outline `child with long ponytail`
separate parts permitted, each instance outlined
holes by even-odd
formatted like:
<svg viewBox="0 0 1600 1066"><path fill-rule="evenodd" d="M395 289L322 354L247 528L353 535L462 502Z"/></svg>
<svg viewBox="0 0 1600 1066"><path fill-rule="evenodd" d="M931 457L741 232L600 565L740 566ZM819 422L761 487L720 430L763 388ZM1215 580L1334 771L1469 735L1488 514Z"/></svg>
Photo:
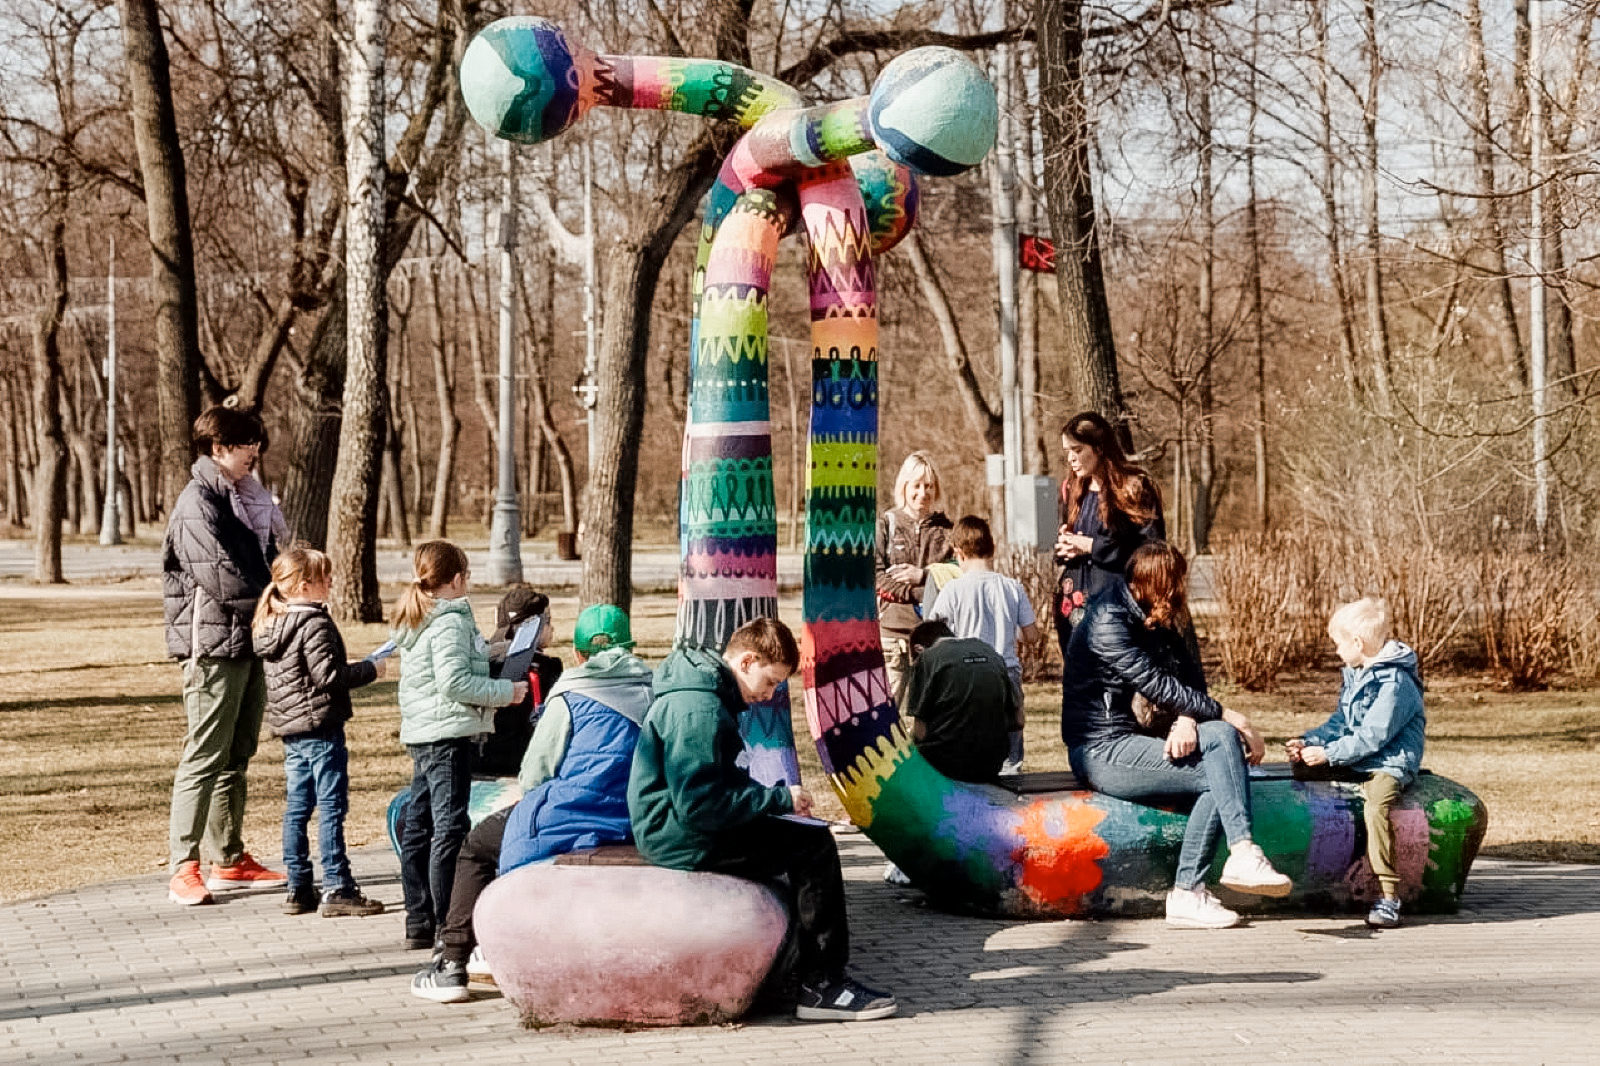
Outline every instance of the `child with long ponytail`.
<svg viewBox="0 0 1600 1066"><path fill-rule="evenodd" d="M325 554L309 547L293 546L279 554L271 565L272 580L259 601L252 625L253 651L263 660L267 691L265 724L284 744L286 800L283 829L283 851L288 877L288 894L282 909L293 916L319 910L324 917L373 915L383 912L383 904L363 896L351 872L344 841L344 824L349 805L348 753L343 725L353 715L349 690L371 683L385 674L383 660L348 662L344 643L324 604L331 585L331 563ZM318 836L323 870L323 893L315 890L308 832L312 810L319 814Z"/></svg>
<svg viewBox="0 0 1600 1066"><path fill-rule="evenodd" d="M394 605L392 637L400 653L400 739L413 759L414 775L400 830L401 869L406 908L406 946L430 949L448 910L456 857L469 829L470 755L473 738L493 730L493 708L522 701L528 683L491 678L487 643L479 631L466 595L470 572L466 552L449 541L435 540L419 545L414 556L415 577Z"/></svg>

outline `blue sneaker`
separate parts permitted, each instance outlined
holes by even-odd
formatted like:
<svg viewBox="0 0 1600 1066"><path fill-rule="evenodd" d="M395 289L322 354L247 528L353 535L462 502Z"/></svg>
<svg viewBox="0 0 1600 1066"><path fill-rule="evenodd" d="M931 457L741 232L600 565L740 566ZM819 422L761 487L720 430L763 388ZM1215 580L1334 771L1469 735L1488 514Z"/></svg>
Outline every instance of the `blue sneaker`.
<svg viewBox="0 0 1600 1066"><path fill-rule="evenodd" d="M1401 910L1401 903L1398 899L1381 898L1374 903L1365 920L1368 926L1374 928L1395 928L1402 925Z"/></svg>

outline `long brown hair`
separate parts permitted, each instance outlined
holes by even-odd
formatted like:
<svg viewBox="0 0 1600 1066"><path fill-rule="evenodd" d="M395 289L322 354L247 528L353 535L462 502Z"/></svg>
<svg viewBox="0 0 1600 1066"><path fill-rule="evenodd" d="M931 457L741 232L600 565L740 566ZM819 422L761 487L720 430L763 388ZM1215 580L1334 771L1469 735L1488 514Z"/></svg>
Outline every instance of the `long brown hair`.
<svg viewBox="0 0 1600 1066"><path fill-rule="evenodd" d="M1100 459L1100 467L1097 473L1102 485L1098 507L1101 523L1108 529L1120 524L1144 525L1154 520L1161 511L1160 491L1146 472L1128 459L1115 432L1107 420L1097 412L1085 411L1074 416L1062 425L1061 436L1091 447ZM1069 476L1062 488L1068 506L1066 517L1069 525L1076 521L1083 497L1088 490L1091 479L1087 476L1073 478Z"/></svg>
<svg viewBox="0 0 1600 1066"><path fill-rule="evenodd" d="M324 582L331 579L331 563L327 555L322 552L304 545L294 545L278 554L271 565L271 581L259 601L252 620L252 630L260 630L275 618L288 612L288 597L305 584Z"/></svg>
<svg viewBox="0 0 1600 1066"><path fill-rule="evenodd" d="M1143 545L1134 552L1128 563L1127 576L1129 590L1146 615L1145 624L1147 628L1165 627L1180 633L1186 632L1190 624L1186 590L1188 567L1186 559L1178 549L1163 541L1152 541Z"/></svg>
<svg viewBox="0 0 1600 1066"><path fill-rule="evenodd" d="M402 592L393 609L391 621L398 628L417 629L434 606L437 590L447 585L469 570L468 556L460 547L446 540L433 540L417 546L414 558L415 578Z"/></svg>

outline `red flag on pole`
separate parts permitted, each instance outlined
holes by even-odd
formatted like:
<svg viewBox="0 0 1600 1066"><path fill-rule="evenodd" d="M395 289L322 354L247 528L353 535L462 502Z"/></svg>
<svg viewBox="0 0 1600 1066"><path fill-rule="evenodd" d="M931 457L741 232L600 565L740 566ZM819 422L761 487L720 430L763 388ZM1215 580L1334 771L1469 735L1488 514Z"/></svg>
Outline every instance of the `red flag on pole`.
<svg viewBox="0 0 1600 1066"><path fill-rule="evenodd" d="M1049 238L1033 234L1019 233L1019 258L1021 268L1039 273L1056 273L1055 246Z"/></svg>

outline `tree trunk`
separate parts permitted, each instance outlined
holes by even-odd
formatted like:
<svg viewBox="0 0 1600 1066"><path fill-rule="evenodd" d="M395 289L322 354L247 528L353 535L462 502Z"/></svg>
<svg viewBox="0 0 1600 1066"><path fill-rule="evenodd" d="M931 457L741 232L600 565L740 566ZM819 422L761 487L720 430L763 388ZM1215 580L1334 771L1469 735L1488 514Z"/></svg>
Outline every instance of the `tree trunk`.
<svg viewBox="0 0 1600 1066"><path fill-rule="evenodd" d="M382 500L386 501L387 534L408 549L413 546L402 467L403 454L402 443L406 423L397 396L404 383L397 367L390 366L390 386L387 396L389 428L384 447ZM409 358L408 328L411 317L409 313L402 319L402 337L400 345L400 365L404 366Z"/></svg>
<svg viewBox="0 0 1600 1066"><path fill-rule="evenodd" d="M1330 82L1333 76L1325 9L1327 0L1312 0L1309 10L1316 47L1318 68L1319 150L1321 169L1320 187L1329 249L1330 277L1338 313L1340 355L1348 397L1352 403L1358 402L1364 391L1364 380L1357 365L1353 306L1346 275L1341 218L1337 198L1337 156L1335 150Z"/></svg>
<svg viewBox="0 0 1600 1066"><path fill-rule="evenodd" d="M338 454L329 511L329 553L333 568L332 610L340 619L375 623L383 618L375 558L376 510L386 418L386 270L383 255L386 192L384 67L386 22L384 0L355 0L352 7L353 39L348 56L349 84L346 131L347 200L346 205L347 359Z"/></svg>
<svg viewBox="0 0 1600 1066"><path fill-rule="evenodd" d="M1247 194L1245 209L1246 241L1249 258L1246 288L1253 360L1252 390L1255 410L1252 429L1256 525L1259 532L1266 533L1271 525L1269 469L1267 455L1267 407L1265 342L1258 184L1256 166L1256 135L1259 106L1256 74L1259 51L1259 4L1253 11L1252 20L1247 129L1245 155Z"/></svg>
<svg viewBox="0 0 1600 1066"><path fill-rule="evenodd" d="M448 521L454 493L456 448L461 430L461 422L455 411L455 370L457 346L453 339L446 340L443 324L443 303L439 288L437 270L430 266L428 273L430 294L430 350L434 374L439 424L439 441L427 535L431 539L444 539L447 535Z"/></svg>
<svg viewBox="0 0 1600 1066"><path fill-rule="evenodd" d="M1215 309L1214 286L1215 241L1212 112L1213 54L1208 48L1206 69L1200 80L1196 99L1198 132L1200 141L1198 206L1201 242L1198 287L1199 347L1198 388L1197 465L1191 514L1192 548L1195 553L1208 553L1213 508L1215 501L1216 459L1215 452L1213 366L1215 359Z"/></svg>
<svg viewBox="0 0 1600 1066"><path fill-rule="evenodd" d="M578 524L576 470L571 450L554 422L547 376L548 363L554 352L555 268L548 245L543 245L535 261L543 268L537 316L525 290L518 295L523 305L527 309L530 323L537 322L526 334L530 344L527 361L533 420L540 432L541 454L547 450L555 462L562 504L562 531L575 533ZM543 487L530 478L531 490L536 493Z"/></svg>
<svg viewBox="0 0 1600 1066"><path fill-rule="evenodd" d="M117 0L121 17L135 141L143 180L151 255L151 291L154 299L155 337L157 353L157 420L160 445L161 501L167 508L190 479L190 440L192 424L200 409L200 353L193 250L184 161L174 113L168 58L157 0Z"/></svg>
<svg viewBox="0 0 1600 1066"><path fill-rule="evenodd" d="M39 449L38 462L34 470L33 517L35 550L33 580L40 583L64 583L61 550L67 456L61 409L63 378L58 336L68 302L68 273L66 243L68 180L65 161L57 158L51 165L52 180L46 270L51 283L50 303L35 318L33 334L34 386L34 412Z"/></svg>
<svg viewBox="0 0 1600 1066"><path fill-rule="evenodd" d="M386 228L382 245L382 282L404 254L413 233L451 169L459 150L466 114L453 80L466 39L482 21L479 0L463 0L440 7L425 97L414 106L387 170ZM284 512L292 527L307 541L319 545L326 540L330 490L338 460L341 403L346 372L347 273L340 268L296 380L297 401L289 416L290 466L284 479ZM437 131L433 119L443 111Z"/></svg>
<svg viewBox="0 0 1600 1066"><path fill-rule="evenodd" d="M1386 411L1391 407L1392 360L1387 330L1386 303L1383 292L1378 186L1379 154L1377 131L1382 62L1377 33L1376 0L1363 0L1368 68L1367 89L1363 110L1363 166L1361 176L1361 191L1363 211L1367 324L1374 385L1380 406Z"/></svg>
<svg viewBox="0 0 1600 1066"><path fill-rule="evenodd" d="M992 408L984 396L943 284L928 258L920 232L913 230L905 244L908 260L939 329L955 388L959 396L971 430L984 444L988 453L1001 453L1004 449L1003 416Z"/></svg>
<svg viewBox="0 0 1600 1066"><path fill-rule="evenodd" d="M1113 424L1125 441L1130 435L1119 379L1114 336L1104 283L1090 163L1092 131L1088 115L1084 68L1084 0L1042 0L1036 8L1041 117L1045 145L1050 146L1044 161L1046 197L1057 253L1057 282L1063 338L1071 391L1077 406L1098 411Z"/></svg>
<svg viewBox="0 0 1600 1066"><path fill-rule="evenodd" d="M674 242L712 182L718 164L717 131L708 131L656 184L657 192L648 208L640 211L636 225L612 247L605 274L601 304L605 307L597 363L598 400L591 413L595 460L582 506L583 572L579 596L581 604L612 603L627 609L631 604L632 537L640 433L644 415L645 373L650 346L650 318L662 265Z"/></svg>
<svg viewBox="0 0 1600 1066"><path fill-rule="evenodd" d="M1502 216L1503 207L1497 189L1490 81L1487 62L1480 0L1467 0L1466 17L1469 40L1469 75L1472 83L1474 120L1471 124L1474 160L1482 206L1490 291L1489 316L1504 362L1524 389L1529 385L1529 366L1519 332L1510 269L1505 253L1507 244Z"/></svg>
<svg viewBox="0 0 1600 1066"><path fill-rule="evenodd" d="M0 394L3 398L3 408L0 412L0 431L3 435L6 454L5 469L6 498L5 503L5 524L13 528L21 528L27 519L24 504L23 473L21 457L21 435L16 428L20 414L16 393L16 384L10 374L0 375Z"/></svg>

